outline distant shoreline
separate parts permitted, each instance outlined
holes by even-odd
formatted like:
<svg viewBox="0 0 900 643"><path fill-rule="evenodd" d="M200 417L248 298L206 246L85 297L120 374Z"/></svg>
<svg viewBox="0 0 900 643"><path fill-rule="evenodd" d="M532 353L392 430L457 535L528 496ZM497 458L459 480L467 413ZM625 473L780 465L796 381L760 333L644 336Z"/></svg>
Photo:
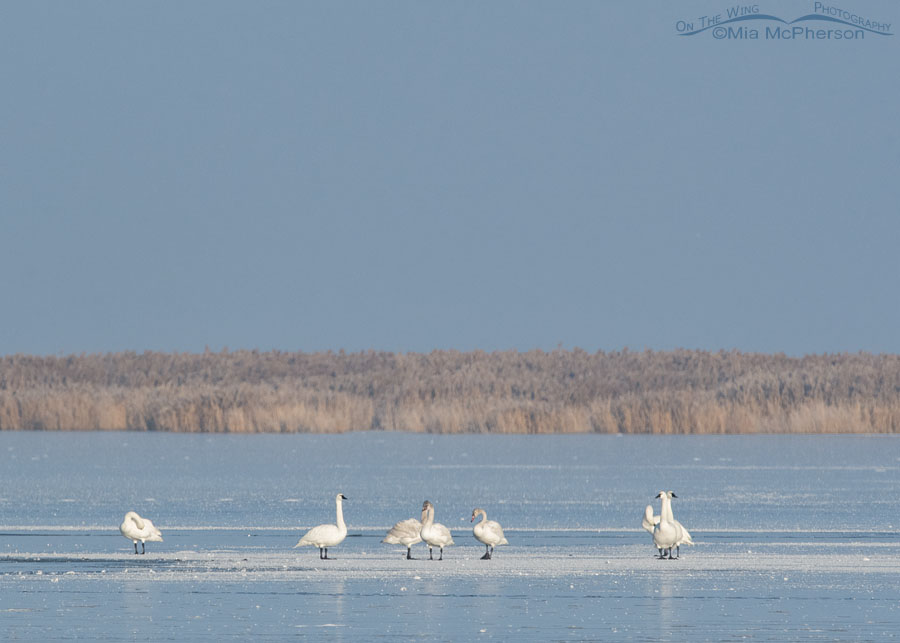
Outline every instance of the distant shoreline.
<svg viewBox="0 0 900 643"><path fill-rule="evenodd" d="M590 353L576 349L545 351L394 353L303 353L244 351L189 353L132 352L54 357L15 355L0 358L0 430L113 430L201 433L338 433L371 430L448 434L483 433L534 434L585 433L616 434L900 434L900 356L862 353L794 357L739 352L665 351Z"/></svg>

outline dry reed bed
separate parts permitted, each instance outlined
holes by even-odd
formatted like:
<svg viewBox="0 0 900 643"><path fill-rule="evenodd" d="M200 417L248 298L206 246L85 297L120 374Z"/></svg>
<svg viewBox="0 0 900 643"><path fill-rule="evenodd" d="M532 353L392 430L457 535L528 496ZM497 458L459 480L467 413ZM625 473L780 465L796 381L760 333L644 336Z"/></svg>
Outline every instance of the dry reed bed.
<svg viewBox="0 0 900 643"><path fill-rule="evenodd" d="M572 351L476 352L436 351L428 354L360 353L303 353L240 351L207 352L199 354L146 352L47 357L16 355L0 358L0 430L149 430L189 432L342 432L367 429L444 433L849 433L895 433L900 431L900 357L895 355L845 354L790 358L784 355L694 351L590 353L577 349Z"/></svg>

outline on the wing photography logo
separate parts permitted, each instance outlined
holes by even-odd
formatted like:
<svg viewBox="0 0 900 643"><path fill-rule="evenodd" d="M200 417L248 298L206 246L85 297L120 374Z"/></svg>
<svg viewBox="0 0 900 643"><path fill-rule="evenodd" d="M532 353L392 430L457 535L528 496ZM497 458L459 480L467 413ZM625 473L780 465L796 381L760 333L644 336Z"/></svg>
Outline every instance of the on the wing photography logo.
<svg viewBox="0 0 900 643"><path fill-rule="evenodd" d="M674 26L679 36L691 36L710 35L717 40L774 40L778 41L823 40L864 40L868 37L892 36L890 23L854 10L848 10L838 5L818 1L813 3L813 12L793 19L762 12L758 4L741 4L728 7L722 12L700 16L687 20L678 20Z"/></svg>

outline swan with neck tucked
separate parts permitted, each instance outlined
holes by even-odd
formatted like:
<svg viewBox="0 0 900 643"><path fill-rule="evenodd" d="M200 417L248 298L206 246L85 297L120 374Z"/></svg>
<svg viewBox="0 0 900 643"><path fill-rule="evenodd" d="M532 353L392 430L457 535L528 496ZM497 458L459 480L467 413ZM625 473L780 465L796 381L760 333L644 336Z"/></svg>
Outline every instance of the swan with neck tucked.
<svg viewBox="0 0 900 643"><path fill-rule="evenodd" d="M414 560L411 556L411 546L422 541L421 535L422 523L426 518L427 512L423 507L422 516L422 521L412 518L396 523L388 532L382 543L391 544L398 544L405 545L407 548L406 560Z"/></svg>
<svg viewBox="0 0 900 643"><path fill-rule="evenodd" d="M655 497L661 500L661 509L659 522L655 525L653 533L653 541L660 553L659 558L662 559L666 557L662 552L667 550L669 559L675 559L672 555L672 548L683 539L682 528L680 524L675 522L671 509L671 498L678 498L674 493L670 492L662 491Z"/></svg>
<svg viewBox="0 0 900 643"><path fill-rule="evenodd" d="M487 519L487 515L484 509L478 508L473 510L470 522L474 521L479 514L483 517L473 528L473 533L475 538L486 546L486 552L480 559L489 561L492 557L494 546L508 544L501 526L498 522Z"/></svg>
<svg viewBox="0 0 900 643"><path fill-rule="evenodd" d="M423 522L420 534L422 539L429 547L429 559L433 561L433 547L440 547L440 555L439 560L442 560L443 548L454 544L450 530L445 526L439 523L434 523L434 517L435 513L434 506L430 501L426 500L423 504Z"/></svg>
<svg viewBox="0 0 900 643"><path fill-rule="evenodd" d="M155 527L149 519L143 518L133 511L128 511L125 516L123 522L120 526L120 532L126 538L133 541L135 550L134 553L138 555L137 546L137 542L140 541L142 546L141 554L145 554L145 541L163 541L162 535L159 529Z"/></svg>
<svg viewBox="0 0 900 643"><path fill-rule="evenodd" d="M320 555L320 559L325 560L329 560L327 553L327 548L340 544L345 538L347 534L347 528L344 522L342 510L342 501L349 498L340 493L335 497L336 507L336 524L325 524L317 526L309 530L298 542L295 547L311 545L319 548Z"/></svg>

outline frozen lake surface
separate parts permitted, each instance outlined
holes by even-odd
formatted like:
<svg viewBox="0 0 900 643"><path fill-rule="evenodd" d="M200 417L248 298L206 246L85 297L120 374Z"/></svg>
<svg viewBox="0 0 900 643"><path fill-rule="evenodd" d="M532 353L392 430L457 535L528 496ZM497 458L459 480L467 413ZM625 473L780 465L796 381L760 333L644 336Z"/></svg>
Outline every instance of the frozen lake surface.
<svg viewBox="0 0 900 643"><path fill-rule="evenodd" d="M184 435L129 433L0 433L0 640L280 640L297 638L357 641L389 638L400 640L882 640L900 637L900 558L897 554L900 501L900 439L890 436L442 436L369 433L342 435ZM452 528L456 545L445 549L443 562L429 561L423 544L413 547L417 560L405 561L405 548L379 543L390 524L417 515L426 497L436 505L436 519ZM690 529L697 545L683 548L680 561L657 561L650 536L639 527L643 509L661 489L674 489L674 515ZM292 549L306 528L334 520L334 494L344 492L348 539L328 552L336 560L320 561L314 548ZM497 548L492 561L478 560L484 549L472 536L469 516L476 505L503 524L511 545ZM154 520L166 541L147 544L146 556L134 556L132 544L119 535L117 526L130 508Z"/></svg>

